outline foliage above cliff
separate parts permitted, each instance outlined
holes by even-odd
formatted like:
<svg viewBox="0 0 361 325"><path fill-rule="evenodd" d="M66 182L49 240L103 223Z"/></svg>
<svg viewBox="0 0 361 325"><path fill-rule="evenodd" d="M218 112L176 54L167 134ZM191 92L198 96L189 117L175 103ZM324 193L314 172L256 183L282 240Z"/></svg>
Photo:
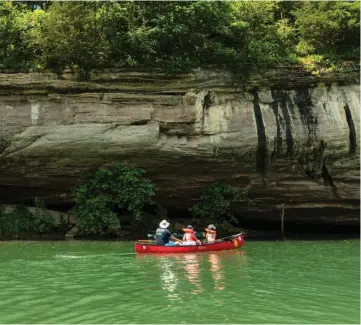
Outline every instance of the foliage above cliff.
<svg viewBox="0 0 361 325"><path fill-rule="evenodd" d="M0 66L10 68L27 67L50 68L58 72L67 67L76 70L80 78L87 78L91 69L106 67L122 67L159 68L171 73L184 72L191 68L213 65L226 65L239 73L247 73L252 70L278 63L301 63L313 69L322 65L327 70L340 60L359 60L360 18L360 3L356 1L239 1L232 2L216 1L163 2L159 1L135 2L131 1L123 2L30 2L0 2Z"/></svg>
<svg viewBox="0 0 361 325"><path fill-rule="evenodd" d="M77 218L77 226L80 232L87 234L100 234L118 231L121 227L121 219L124 214L130 213L135 220L140 219L142 214L142 210L147 203L152 203L151 198L154 194L155 188L151 181L143 177L145 171L141 169L126 166L119 163L112 170L103 168L90 175L75 191L76 197L76 206L75 210Z"/></svg>

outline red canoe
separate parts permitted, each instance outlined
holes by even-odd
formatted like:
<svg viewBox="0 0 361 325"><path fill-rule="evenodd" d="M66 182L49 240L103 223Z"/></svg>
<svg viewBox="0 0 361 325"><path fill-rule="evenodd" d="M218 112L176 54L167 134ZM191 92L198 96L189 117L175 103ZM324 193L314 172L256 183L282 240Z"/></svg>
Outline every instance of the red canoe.
<svg viewBox="0 0 361 325"><path fill-rule="evenodd" d="M238 234L230 237L226 240L214 243L207 243L199 245L185 246L161 246L153 244L137 242L135 244L135 249L136 253L194 253L202 252L219 251L228 250L240 248L244 243L244 238L242 234Z"/></svg>

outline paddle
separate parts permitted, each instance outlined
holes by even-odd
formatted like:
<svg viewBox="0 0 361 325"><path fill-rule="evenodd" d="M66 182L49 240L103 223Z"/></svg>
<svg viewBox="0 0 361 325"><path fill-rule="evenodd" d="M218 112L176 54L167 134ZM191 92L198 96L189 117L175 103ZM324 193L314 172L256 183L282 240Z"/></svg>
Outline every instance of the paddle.
<svg viewBox="0 0 361 325"><path fill-rule="evenodd" d="M199 239L204 239L205 237L205 232L195 232L196 237ZM183 236L183 234L173 233L172 236L176 238L182 238ZM155 234L152 234L148 233L147 236L149 238L153 238Z"/></svg>
<svg viewBox="0 0 361 325"><path fill-rule="evenodd" d="M239 234L232 235L218 239L218 241L221 241L227 239L236 237L242 234L243 233L239 233Z"/></svg>
<svg viewBox="0 0 361 325"><path fill-rule="evenodd" d="M141 240L137 240L137 242L155 242L155 240L149 240L151 239L146 240L142 240L141 238ZM176 238L173 238L175 241L181 242L183 241Z"/></svg>
<svg viewBox="0 0 361 325"><path fill-rule="evenodd" d="M182 240L178 239L173 236L172 235L172 239L179 242L182 242Z"/></svg>

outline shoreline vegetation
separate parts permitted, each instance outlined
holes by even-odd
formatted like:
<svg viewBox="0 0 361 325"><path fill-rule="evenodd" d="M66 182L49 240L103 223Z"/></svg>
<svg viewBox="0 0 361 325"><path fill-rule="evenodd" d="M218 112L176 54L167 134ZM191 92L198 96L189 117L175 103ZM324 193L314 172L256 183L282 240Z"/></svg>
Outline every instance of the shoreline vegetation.
<svg viewBox="0 0 361 325"><path fill-rule="evenodd" d="M74 189L75 201L74 207L64 214L59 216L57 222L53 216L47 212L44 202L35 198L34 207L31 212L24 204L20 204L7 211L4 207L0 206L0 239L18 239L44 236L49 235L57 236L61 233L65 234L76 226L73 236L80 238L120 238L133 233L141 234L145 231L151 232L157 227L158 221L167 218L167 211L152 199L158 188L148 179L144 177L145 170L118 163L112 169L101 168L82 179L79 186ZM247 190L230 186L219 182L215 182L204 190L199 203L189 208L192 223L205 226L210 223L215 223L220 232L240 231L237 227L238 222L233 213L231 207L232 202L253 202L247 198ZM76 222L70 220L70 214L74 215ZM184 226L179 225L177 230L180 231ZM63 215L69 214L67 218Z"/></svg>
<svg viewBox="0 0 361 325"><path fill-rule="evenodd" d="M254 226L249 229L241 226L241 217L235 213L232 204L241 202L251 205L255 203L248 197L246 189L234 187L220 182L216 182L205 188L199 202L188 209L189 213L182 221L167 216L167 210L152 199L157 189L151 181L145 177L144 170L118 163L112 169L101 168L82 179L79 186L74 189L75 198L75 206L68 211L63 213L47 209L43 201L35 198L33 207L28 207L23 204L7 206L0 205L0 241L15 240L59 240L72 239L86 240L125 241L141 239L154 232L160 220L170 219L172 231L181 233L186 223L191 223L196 226L196 230L200 231L210 223L216 224L220 236L242 232L247 240L301 240L348 239L359 238L359 234L351 226L340 231L335 231L336 227L322 225L322 229L316 226L299 224L291 226L286 223L286 232L281 228L258 229Z"/></svg>

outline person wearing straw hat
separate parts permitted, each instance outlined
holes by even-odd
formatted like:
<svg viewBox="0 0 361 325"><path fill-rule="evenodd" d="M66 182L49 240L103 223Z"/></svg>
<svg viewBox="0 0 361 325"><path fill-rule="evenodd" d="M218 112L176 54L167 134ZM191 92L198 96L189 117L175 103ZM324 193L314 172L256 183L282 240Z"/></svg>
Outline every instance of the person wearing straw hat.
<svg viewBox="0 0 361 325"><path fill-rule="evenodd" d="M156 230L155 237L157 244L157 245L164 246L174 246L178 244L178 240L176 238L172 236L170 230L169 232L168 228L170 224L166 220L162 220L159 225L159 228Z"/></svg>

